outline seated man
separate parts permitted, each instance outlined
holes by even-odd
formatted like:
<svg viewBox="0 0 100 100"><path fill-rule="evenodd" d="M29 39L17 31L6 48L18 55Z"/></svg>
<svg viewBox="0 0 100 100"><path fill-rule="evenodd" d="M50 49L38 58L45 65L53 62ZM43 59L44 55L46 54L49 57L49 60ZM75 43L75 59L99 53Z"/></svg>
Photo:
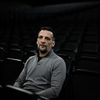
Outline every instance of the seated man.
<svg viewBox="0 0 100 100"><path fill-rule="evenodd" d="M37 43L37 50L36 55L32 56L28 58L23 69L18 78L14 84L14 86L19 87L37 94L42 97L48 98L49 99L58 97L63 85L64 81L66 77L66 65L64 60L54 52L52 48L54 47L55 43L54 35L52 29L49 27L42 27L39 32L38 34Z"/></svg>

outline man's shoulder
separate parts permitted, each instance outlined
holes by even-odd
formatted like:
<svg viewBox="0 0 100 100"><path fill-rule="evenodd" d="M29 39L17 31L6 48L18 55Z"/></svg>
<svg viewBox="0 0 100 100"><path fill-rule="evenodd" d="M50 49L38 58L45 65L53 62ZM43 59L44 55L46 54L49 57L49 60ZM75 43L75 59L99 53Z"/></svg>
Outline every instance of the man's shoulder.
<svg viewBox="0 0 100 100"><path fill-rule="evenodd" d="M65 61L62 57L55 53L54 56L54 61L62 62L66 62Z"/></svg>
<svg viewBox="0 0 100 100"><path fill-rule="evenodd" d="M28 57L28 58L25 63L25 65L29 64L29 62L33 61L35 59L35 55L33 56Z"/></svg>
<svg viewBox="0 0 100 100"><path fill-rule="evenodd" d="M37 56L34 55L32 56L31 56L26 60L30 60L35 58Z"/></svg>

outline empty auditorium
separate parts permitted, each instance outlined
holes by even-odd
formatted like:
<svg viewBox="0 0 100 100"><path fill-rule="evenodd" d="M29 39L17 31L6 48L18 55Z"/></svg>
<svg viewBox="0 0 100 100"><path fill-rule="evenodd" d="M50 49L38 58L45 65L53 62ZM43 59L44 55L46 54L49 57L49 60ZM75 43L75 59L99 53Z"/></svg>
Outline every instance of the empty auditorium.
<svg viewBox="0 0 100 100"><path fill-rule="evenodd" d="M20 0L19 1L15 0L10 0L9 2L5 0L1 0L0 3L0 100L7 100L5 99L13 100L18 99L29 100L100 100L100 44L100 11L100 1L98 0L42 0L32 0L34 1L28 0L24 1ZM53 49L54 52L59 56L64 59L66 66L67 74L58 97L56 98L48 99L44 97L39 96L39 95L23 89L15 87L13 85L20 74L26 63L27 59L31 56L35 56L35 51L37 48L36 42L37 40L37 35L39 28L45 26L51 26L54 31L55 41L55 45ZM51 86L54 85L51 81ZM39 72L41 73L36 73L39 74L44 72ZM53 80L52 78L49 80ZM41 60L38 61L42 61L42 58ZM44 84L39 84L42 85Z"/></svg>

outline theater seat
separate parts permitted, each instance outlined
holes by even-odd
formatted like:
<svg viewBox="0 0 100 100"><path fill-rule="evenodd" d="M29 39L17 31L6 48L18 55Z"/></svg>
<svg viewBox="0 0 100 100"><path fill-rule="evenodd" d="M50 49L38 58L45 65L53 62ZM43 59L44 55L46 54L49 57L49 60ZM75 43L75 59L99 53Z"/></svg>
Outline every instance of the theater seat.
<svg viewBox="0 0 100 100"><path fill-rule="evenodd" d="M13 84L17 78L23 67L23 64L21 60L12 58L8 58L4 60L2 64L2 66L0 66L1 68L0 67L1 71L1 80L0 78L1 85L4 85L2 86L9 84Z"/></svg>
<svg viewBox="0 0 100 100"><path fill-rule="evenodd" d="M3 100L7 99L6 98L10 100L18 99L16 100L18 100L22 98L22 99L27 100L48 100L44 98L39 96L39 95L36 94L26 90L16 87L15 87L11 85L5 85L7 86L3 87L3 93L2 93L4 96Z"/></svg>

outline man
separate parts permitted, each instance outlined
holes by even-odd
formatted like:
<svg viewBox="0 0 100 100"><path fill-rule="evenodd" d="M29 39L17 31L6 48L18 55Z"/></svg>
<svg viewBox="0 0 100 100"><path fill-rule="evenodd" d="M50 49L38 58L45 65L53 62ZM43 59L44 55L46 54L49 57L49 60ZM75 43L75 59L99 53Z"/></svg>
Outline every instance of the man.
<svg viewBox="0 0 100 100"><path fill-rule="evenodd" d="M49 27L42 27L39 32L38 34L37 41L37 51L36 55L29 57L25 64L25 65L21 73L18 78L14 84L14 86L22 88L29 91L34 92L39 95L39 96L48 98L49 99L58 97L60 92L66 76L66 65L63 59L56 54L54 53L53 48L55 45L55 41L53 32L51 28Z"/></svg>

